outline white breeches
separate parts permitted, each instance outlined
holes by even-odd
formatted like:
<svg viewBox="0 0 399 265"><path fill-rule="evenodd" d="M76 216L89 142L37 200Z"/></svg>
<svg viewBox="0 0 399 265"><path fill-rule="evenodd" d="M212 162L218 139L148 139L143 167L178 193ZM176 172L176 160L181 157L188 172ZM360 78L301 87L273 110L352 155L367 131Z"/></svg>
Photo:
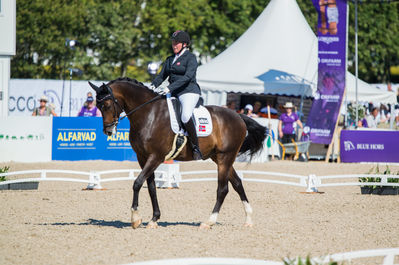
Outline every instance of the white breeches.
<svg viewBox="0 0 399 265"><path fill-rule="evenodd" d="M336 7L327 7L327 15L328 23L334 22L338 23L339 16L338 12L338 8Z"/></svg>
<svg viewBox="0 0 399 265"><path fill-rule="evenodd" d="M195 93L185 93L187 94L183 94L178 97L180 102L181 102L182 108L182 110L181 119L183 123L187 123L190 119L193 113L193 111L199 99L200 95Z"/></svg>

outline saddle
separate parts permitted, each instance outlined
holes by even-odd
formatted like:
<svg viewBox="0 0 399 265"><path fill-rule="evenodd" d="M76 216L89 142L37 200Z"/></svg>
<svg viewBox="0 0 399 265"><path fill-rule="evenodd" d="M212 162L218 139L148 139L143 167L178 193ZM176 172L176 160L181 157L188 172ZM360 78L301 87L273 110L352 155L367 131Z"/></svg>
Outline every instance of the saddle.
<svg viewBox="0 0 399 265"><path fill-rule="evenodd" d="M187 142L187 133L184 129L183 123L181 120L181 115L182 109L180 101L176 98L172 97L170 95L166 97L170 118L170 123L172 131L175 133L172 149L169 154L165 158L165 160L171 160L178 156L181 151ZM209 136L212 132L212 122L211 117L209 112L203 105L203 100L204 99L200 98L193 112L193 119L196 131L198 137L204 137Z"/></svg>
<svg viewBox="0 0 399 265"><path fill-rule="evenodd" d="M211 117L209 112L203 105L203 100L204 99L200 98L193 112L193 119L197 134L198 137L204 137L209 136L212 132L213 127ZM181 120L181 105L180 101L176 98L172 97L167 97L167 101L168 109L170 116L170 122L172 131L176 134L182 134L187 135L187 133L185 132L183 124Z"/></svg>

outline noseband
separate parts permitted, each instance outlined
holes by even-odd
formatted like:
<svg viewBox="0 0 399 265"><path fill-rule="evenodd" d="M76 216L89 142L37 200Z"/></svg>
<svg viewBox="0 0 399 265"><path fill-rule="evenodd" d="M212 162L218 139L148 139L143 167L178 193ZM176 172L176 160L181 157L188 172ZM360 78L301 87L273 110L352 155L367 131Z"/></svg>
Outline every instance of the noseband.
<svg viewBox="0 0 399 265"><path fill-rule="evenodd" d="M101 109L99 110L103 110L105 100L111 99L113 103L112 105L113 107L114 118L112 122L107 124L104 124L104 128L108 128L117 125L119 121L119 117L117 114L116 107L119 107L121 111L124 111L123 107L122 107L114 96L114 95L111 88L108 85L104 84L102 85L106 87L108 93L102 98L100 99L99 100L97 96L96 102L97 100L97 106Z"/></svg>
<svg viewBox="0 0 399 265"><path fill-rule="evenodd" d="M114 96L112 89L106 84L102 85L106 87L108 93L104 97L100 99L96 98L97 104L101 111L103 109L105 100L111 99L113 103L114 114L114 118L113 122L108 124L104 124L104 128L108 128L113 126L117 126L120 120L124 119L125 118L133 113L142 107L148 104L161 98L162 96L163 95L158 95L150 100L140 105L132 110L128 112L127 113L118 101ZM121 112L125 112L125 116L121 117L120 118L117 114L116 107L120 108Z"/></svg>

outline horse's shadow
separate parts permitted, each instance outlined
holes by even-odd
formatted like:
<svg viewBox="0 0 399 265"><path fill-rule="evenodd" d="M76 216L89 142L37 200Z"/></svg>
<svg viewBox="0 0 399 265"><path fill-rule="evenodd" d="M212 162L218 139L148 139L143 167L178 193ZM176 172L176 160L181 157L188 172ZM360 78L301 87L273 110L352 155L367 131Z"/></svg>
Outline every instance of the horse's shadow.
<svg viewBox="0 0 399 265"><path fill-rule="evenodd" d="M117 221L110 221L93 219L89 219L85 222L77 223L72 222L66 223L59 223L61 222L53 223L44 223L39 225L41 225L65 226L93 226L108 227L112 227L121 229L122 228L131 227L131 223L127 222ZM189 226L198 227L200 226L200 222L158 222L158 226L162 227L175 226ZM149 222L143 222L141 227L145 227L148 223Z"/></svg>

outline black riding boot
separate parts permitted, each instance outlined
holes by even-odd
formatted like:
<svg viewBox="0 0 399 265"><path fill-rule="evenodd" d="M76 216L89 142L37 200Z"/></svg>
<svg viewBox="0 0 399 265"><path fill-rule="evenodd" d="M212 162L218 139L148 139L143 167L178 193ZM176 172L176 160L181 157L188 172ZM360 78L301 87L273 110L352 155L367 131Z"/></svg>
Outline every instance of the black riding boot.
<svg viewBox="0 0 399 265"><path fill-rule="evenodd" d="M194 123L192 118L190 118L190 120L186 123L184 125L189 137L193 151L193 158L194 160L198 160L203 159L202 155L199 148L198 141L198 140Z"/></svg>

